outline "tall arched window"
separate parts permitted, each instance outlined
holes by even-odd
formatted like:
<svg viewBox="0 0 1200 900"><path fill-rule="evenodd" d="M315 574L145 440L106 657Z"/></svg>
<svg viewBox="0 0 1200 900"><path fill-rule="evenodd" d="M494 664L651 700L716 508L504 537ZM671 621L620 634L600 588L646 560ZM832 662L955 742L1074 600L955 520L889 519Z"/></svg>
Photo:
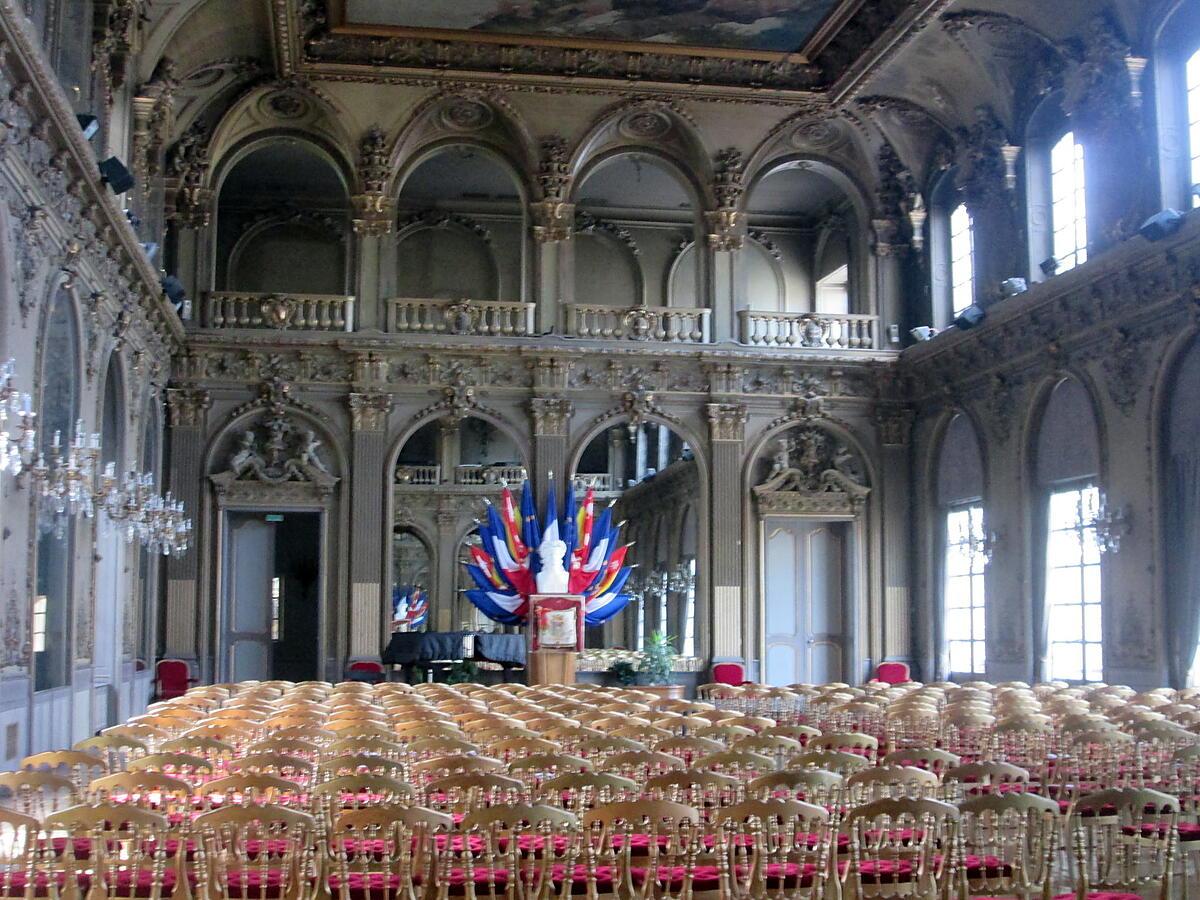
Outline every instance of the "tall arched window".
<svg viewBox="0 0 1200 900"><path fill-rule="evenodd" d="M1053 255L1058 262L1058 272L1066 271L1087 260L1087 235L1083 146L1075 140L1074 132L1067 131L1052 148L1050 158L1051 215Z"/></svg>
<svg viewBox="0 0 1200 900"><path fill-rule="evenodd" d="M1190 163L1190 177L1192 185L1200 184L1200 49L1197 49L1187 61L1185 75L1186 83L1188 130L1188 143ZM1193 192L1192 199L1193 207L1200 206L1200 194Z"/></svg>
<svg viewBox="0 0 1200 900"><path fill-rule="evenodd" d="M950 233L950 260L952 311L955 317L973 303L974 289L974 246L973 223L965 203L960 203L952 212L949 219Z"/></svg>
<svg viewBox="0 0 1200 900"><path fill-rule="evenodd" d="M1045 668L1040 677L1070 681L1100 681L1103 677L1103 591L1101 557L1095 526L1099 503L1100 453L1099 432L1088 391L1077 379L1067 378L1055 386L1044 410L1036 443L1035 479L1041 493L1038 516L1042 516L1044 565L1039 566L1043 601L1038 637Z"/></svg>
<svg viewBox="0 0 1200 900"><path fill-rule="evenodd" d="M32 640L35 663L35 690L42 690L68 684L73 584L74 529L69 518L63 532L57 532L54 521L39 522ZM49 460L57 455L53 445L56 439L63 447L72 434L80 403L79 366L79 340L71 295L61 289L52 301L42 351L41 400L38 418L40 450Z"/></svg>
<svg viewBox="0 0 1200 900"><path fill-rule="evenodd" d="M960 413L952 419L944 435L938 460L936 495L943 530L942 585L942 625L943 671L949 675L983 676L986 672L986 606L985 573L987 562L983 501L984 479L982 460L976 435L969 419Z"/></svg>

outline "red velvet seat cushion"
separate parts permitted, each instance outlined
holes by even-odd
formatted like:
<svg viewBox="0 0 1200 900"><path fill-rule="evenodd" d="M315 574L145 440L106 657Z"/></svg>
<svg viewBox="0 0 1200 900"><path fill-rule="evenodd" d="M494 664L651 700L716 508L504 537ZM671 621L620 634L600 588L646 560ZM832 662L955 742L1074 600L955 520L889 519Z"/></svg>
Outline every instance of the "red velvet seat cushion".
<svg viewBox="0 0 1200 900"><path fill-rule="evenodd" d="M982 857L972 854L965 857L963 862L967 877L971 879L986 877L1008 877L1012 875L1012 866L1003 862L1000 858L991 855Z"/></svg>
<svg viewBox="0 0 1200 900"><path fill-rule="evenodd" d="M661 866L654 873L654 884L667 885L669 890L676 891L682 888L688 873L688 868L684 866ZM720 884L719 868L715 866L695 866L691 873L693 889L699 891L716 890ZM630 867L630 878L636 888L645 884L651 873L649 869L637 867Z"/></svg>
<svg viewBox="0 0 1200 900"><path fill-rule="evenodd" d="M895 881L900 882L911 880L914 874L912 863L907 860L902 860L880 859L882 860L866 860L861 863L858 870L863 882L874 884L886 883Z"/></svg>

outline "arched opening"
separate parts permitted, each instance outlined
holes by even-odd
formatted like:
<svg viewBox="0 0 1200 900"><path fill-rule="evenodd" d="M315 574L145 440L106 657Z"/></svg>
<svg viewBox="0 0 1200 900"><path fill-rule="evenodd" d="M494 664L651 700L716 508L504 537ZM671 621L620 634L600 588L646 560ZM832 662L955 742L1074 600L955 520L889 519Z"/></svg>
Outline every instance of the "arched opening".
<svg viewBox="0 0 1200 900"><path fill-rule="evenodd" d="M691 253L692 276L689 280L680 273L670 278L680 244L697 239L697 201L690 183L672 164L651 153L627 151L612 155L586 171L575 188L576 224L575 271L575 302L582 306L619 307L635 306L701 308L708 304L696 286L703 284L700 254Z"/></svg>
<svg viewBox="0 0 1200 900"><path fill-rule="evenodd" d="M299 138L277 137L249 151L234 163L220 185L216 235L214 284L219 290L247 293L280 293L342 295L349 293L348 217L349 199L344 179L334 163L315 145Z"/></svg>
<svg viewBox="0 0 1200 900"><path fill-rule="evenodd" d="M1102 502L1099 432L1090 395L1078 378L1065 378L1053 386L1043 408L1034 443L1033 471L1035 488L1034 531L1035 620L1035 632L1042 669L1038 677L1075 682L1094 682L1104 680L1103 590L1101 548L1096 526Z"/></svg>
<svg viewBox="0 0 1200 900"><path fill-rule="evenodd" d="M155 644L160 572L159 555L152 553L147 547L141 547L138 557L137 584L134 594L137 598L136 614L137 620L133 633L136 637L135 656L140 664L148 667L158 652ZM161 422L154 397L147 401L144 417L139 471L151 476L158 492L162 492L164 483L162 461Z"/></svg>
<svg viewBox="0 0 1200 900"><path fill-rule="evenodd" d="M766 433L745 473L757 527L746 535L751 557L759 560L762 680L775 685L855 680L860 677L858 612L861 598L867 596L871 478L868 465L858 445L842 430L810 422L798 422Z"/></svg>
<svg viewBox="0 0 1200 900"><path fill-rule="evenodd" d="M1088 248L1085 160L1086 151L1062 106L1063 97L1060 91L1045 98L1030 117L1026 132L1026 152L1025 156L1027 224L1029 239L1029 269L1034 280L1044 280L1086 261Z"/></svg>
<svg viewBox="0 0 1200 900"><path fill-rule="evenodd" d="M35 590L32 630L36 691L58 687L68 684L72 644L75 532L73 518L54 515L53 509L39 509ZM60 288L51 301L43 340L40 379L41 395L38 413L40 451L48 461L58 458L67 441L74 435L82 388L79 370L80 346L73 297Z"/></svg>
<svg viewBox="0 0 1200 900"><path fill-rule="evenodd" d="M396 294L397 298L522 302L526 293L525 207L521 186L510 166L488 151L468 143L439 147L411 170L405 179L397 200L399 223L395 264Z"/></svg>
<svg viewBox="0 0 1200 900"><path fill-rule="evenodd" d="M399 526L393 528L391 549L392 561L391 618L393 631L415 631L426 627L430 620L430 600L434 591L434 561L432 552L425 540L411 528Z"/></svg>
<svg viewBox="0 0 1200 900"><path fill-rule="evenodd" d="M783 312L864 312L857 278L853 273L852 259L858 252L852 242L860 227L851 198L825 166L807 161L777 167L753 184L746 201L748 227L759 236L758 244L770 243L776 253L784 284ZM758 285L750 280L751 267L742 264L736 283L738 309L758 309Z"/></svg>
<svg viewBox="0 0 1200 900"><path fill-rule="evenodd" d="M1200 206L1200 198L1194 195L1192 186L1200 181L1200 6L1181 0L1159 26L1152 56L1153 94L1156 110L1158 164L1163 207L1181 209Z"/></svg>
<svg viewBox="0 0 1200 900"><path fill-rule="evenodd" d="M640 649L650 633L658 631L670 635L680 655L695 656L698 644L697 623L698 530L695 526L695 509L702 491L699 466L685 438L663 423L615 424L598 434L584 447L572 478L577 496L592 487L598 503L614 503L613 521L626 523L624 533L636 541L625 561L638 566L624 592L633 597L629 607L604 626L587 629L586 646Z"/></svg>
<svg viewBox="0 0 1200 900"><path fill-rule="evenodd" d="M122 616L126 612L125 589L121 579L125 564L126 547L121 526L104 514L99 514L95 523L96 541L95 630L96 638L93 659L96 684L107 684L111 692L118 686L119 676L118 668L125 643ZM109 358L104 381L101 412L100 470L107 475L122 481L125 474L125 411L124 393L118 357L114 352ZM114 720L117 712L115 694L109 693L107 721Z"/></svg>
<svg viewBox="0 0 1200 900"><path fill-rule="evenodd" d="M405 440L399 451L394 476L396 485L421 486L442 484L481 485L524 482L526 474L522 451L513 436L490 421L479 417L470 416L462 418L442 418L423 425Z"/></svg>

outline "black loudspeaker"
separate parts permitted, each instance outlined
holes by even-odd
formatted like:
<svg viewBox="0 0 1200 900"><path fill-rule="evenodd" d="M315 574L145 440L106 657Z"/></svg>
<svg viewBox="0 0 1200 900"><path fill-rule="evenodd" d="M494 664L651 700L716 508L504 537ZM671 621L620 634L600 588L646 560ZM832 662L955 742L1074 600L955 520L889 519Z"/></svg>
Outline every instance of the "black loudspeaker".
<svg viewBox="0 0 1200 900"><path fill-rule="evenodd" d="M1175 209L1165 209L1146 220L1139 229L1139 234L1150 241L1157 241L1167 237L1176 232L1182 226L1185 216Z"/></svg>
<svg viewBox="0 0 1200 900"><path fill-rule="evenodd" d="M95 115L81 113L76 115L77 120L86 140L91 141L99 131L100 124L98 119Z"/></svg>
<svg viewBox="0 0 1200 900"><path fill-rule="evenodd" d="M126 166L116 157L111 157L99 163L99 169L102 182L107 183L115 195L119 195L125 193L133 188L136 182L133 176Z"/></svg>
<svg viewBox="0 0 1200 900"><path fill-rule="evenodd" d="M973 304L961 312L955 319L953 323L955 327L964 330L972 328L980 324L984 319L986 315L985 310L977 305Z"/></svg>
<svg viewBox="0 0 1200 900"><path fill-rule="evenodd" d="M172 275L168 275L163 278L161 282L161 286L164 292L171 303L177 307L183 304L187 298L185 287L177 277Z"/></svg>

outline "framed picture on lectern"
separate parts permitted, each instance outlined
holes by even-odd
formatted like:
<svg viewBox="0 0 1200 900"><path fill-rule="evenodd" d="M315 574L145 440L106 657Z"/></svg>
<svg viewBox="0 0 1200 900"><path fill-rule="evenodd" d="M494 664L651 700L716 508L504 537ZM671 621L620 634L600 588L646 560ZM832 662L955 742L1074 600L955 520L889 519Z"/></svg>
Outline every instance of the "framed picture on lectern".
<svg viewBox="0 0 1200 900"><path fill-rule="evenodd" d="M533 627L531 631L532 650L581 651L583 647L584 623L582 598L577 596L551 596L535 595L530 598Z"/></svg>

